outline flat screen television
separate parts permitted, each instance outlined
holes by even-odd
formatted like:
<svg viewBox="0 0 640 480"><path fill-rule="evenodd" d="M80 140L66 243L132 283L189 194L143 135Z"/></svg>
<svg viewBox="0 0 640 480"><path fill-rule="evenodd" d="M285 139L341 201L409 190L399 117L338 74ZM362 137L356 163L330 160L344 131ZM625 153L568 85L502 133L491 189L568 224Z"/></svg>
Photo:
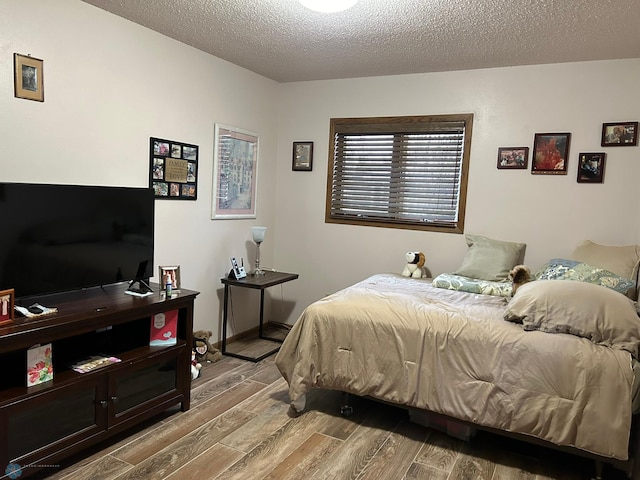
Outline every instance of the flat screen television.
<svg viewBox="0 0 640 480"><path fill-rule="evenodd" d="M0 290L13 288L17 299L78 290L136 280L140 278L148 280L153 274L154 238L154 190L147 188L12 183L0 183Z"/></svg>

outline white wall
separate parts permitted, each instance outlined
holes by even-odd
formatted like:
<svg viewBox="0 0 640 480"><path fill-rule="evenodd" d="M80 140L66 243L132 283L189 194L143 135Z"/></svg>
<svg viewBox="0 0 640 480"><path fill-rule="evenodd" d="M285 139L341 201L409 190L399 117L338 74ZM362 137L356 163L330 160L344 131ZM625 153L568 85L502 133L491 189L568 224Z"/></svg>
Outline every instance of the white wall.
<svg viewBox="0 0 640 480"><path fill-rule="evenodd" d="M0 180L11 181L140 186L148 185L148 139L152 136L200 145L197 201L156 201L156 265L181 264L183 286L202 292L196 302L195 328L211 329L219 340L222 291L219 279L229 270L229 256L243 257L253 263L255 252L248 227L259 224L269 227L261 249L263 265L300 273L300 279L269 290L273 303L271 320L294 322L304 307L324 295L379 271L401 272L406 250L423 250L427 255L427 264L434 275L457 268L466 250L463 235L324 224L329 121L330 117L475 113L465 231L528 244L526 263L535 268L552 256L565 256L584 238L611 244L640 243L639 200L636 187L640 165L640 148L600 148L602 122L639 120L640 96L634 86L640 82L640 59L286 84L281 85L76 0L1 0L0 5ZM218 122L260 134L258 205L257 220L210 220L214 124ZM528 170L507 171L495 169L498 146L532 146L534 132L572 132L568 176L532 176ZM13 58L14 51L44 59L45 103L13 98ZM605 151L608 157L604 185L576 184L577 153ZM234 333L255 326L251 304L258 292L234 292ZM315 141L313 172L291 172L292 141Z"/></svg>
<svg viewBox="0 0 640 480"><path fill-rule="evenodd" d="M328 293L378 272L401 272L406 251L424 250L432 275L456 270L467 248L462 235L328 224L324 223L329 121L331 117L474 113L465 231L500 239L528 243L525 262L535 269L550 258L567 256L584 238L608 244L639 243L639 201L637 190L640 168L640 147L600 147L602 122L637 121L640 117L640 94L632 86L640 83L640 59L594 62L301 83L283 85L279 120L278 205L276 236L276 258L280 268L299 271L301 278L290 286L290 295L299 301L289 321L295 320L304 306ZM572 132L567 176L532 175L529 170L497 170L497 151L500 146L529 146L532 152L534 133ZM577 184L578 152L607 152L604 184ZM290 171L291 145L292 141L314 141L314 162L312 173Z"/></svg>
<svg viewBox="0 0 640 480"><path fill-rule="evenodd" d="M149 174L149 137L157 137L199 145L198 201L156 201L155 265L181 264L182 286L202 292L196 301L195 322L196 329L209 329L219 336L221 312L221 278L230 268L229 257L255 257L249 230L250 225L264 224L272 230L275 224L276 142L276 83L91 6L77 0L1 0L0 10L0 180L5 181L132 186L147 186ZM214 126L216 122L256 132L260 137L257 220L210 220L212 182ZM44 60L44 103L13 98L13 52L30 55ZM253 327L255 318L242 319L242 301L236 301L238 331ZM272 262L274 242L264 244L262 253L265 264Z"/></svg>

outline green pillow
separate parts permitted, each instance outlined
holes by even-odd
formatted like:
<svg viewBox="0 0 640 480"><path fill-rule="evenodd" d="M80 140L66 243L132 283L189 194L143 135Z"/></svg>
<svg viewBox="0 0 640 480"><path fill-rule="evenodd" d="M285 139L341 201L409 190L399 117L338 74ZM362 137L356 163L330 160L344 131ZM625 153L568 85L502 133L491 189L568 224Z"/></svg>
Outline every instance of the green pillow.
<svg viewBox="0 0 640 480"><path fill-rule="evenodd" d="M515 266L523 262L526 244L495 240L484 236L465 234L467 244L469 247L461 265L453 274L472 278L493 281L499 281L506 280L511 269Z"/></svg>

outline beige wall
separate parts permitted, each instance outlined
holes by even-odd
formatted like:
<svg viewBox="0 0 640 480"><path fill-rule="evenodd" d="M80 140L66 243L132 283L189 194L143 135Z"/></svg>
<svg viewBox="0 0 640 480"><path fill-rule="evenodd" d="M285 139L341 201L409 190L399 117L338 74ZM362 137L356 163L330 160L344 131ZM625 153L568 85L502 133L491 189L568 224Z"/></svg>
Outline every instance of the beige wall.
<svg viewBox="0 0 640 480"><path fill-rule="evenodd" d="M263 265L300 273L300 279L269 291L273 301L270 319L293 322L308 303L375 272L402 270L406 250L423 250L433 274L456 269L466 249L463 236L324 224L324 215L329 118L334 117L472 112L475 116L472 144L466 231L528 243L526 262L534 268L550 257L567 255L579 240L589 238L610 244L640 242L636 186L640 167L640 147L602 149L599 145L602 122L640 119L640 96L633 86L640 82L640 59L286 84L278 84L76 0L3 0L0 4L0 180L11 181L146 186L148 181L148 138L154 136L200 145L197 202L156 201L156 265L181 264L183 286L203 292L196 301L196 328L211 329L219 339L222 295L219 278L229 270L229 256L243 257L252 264L256 252L249 234L250 225L265 224L269 230L261 248ZM218 122L260 134L258 218L254 220L210 220L214 124ZM572 132L568 176L533 176L527 171L505 171L495 169L498 146L532 146L534 132ZM13 52L44 58L45 103L13 98ZM577 153L605 151L608 157L604 185L576 184ZM257 301L257 292L236 291L233 296L235 313L231 333L255 326L251 301ZM291 172L292 141L315 141L313 172Z"/></svg>
<svg viewBox="0 0 640 480"><path fill-rule="evenodd" d="M299 300L299 308L291 314L293 322L304 306L326 294L377 272L401 272L406 251L420 250L426 253L428 266L433 275L456 270L467 248L462 235L324 224L329 121L330 117L466 113L474 114L465 232L527 243L526 263L534 269L550 258L567 256L583 238L615 245L640 242L638 184L640 169L640 147L601 148L600 143L602 122L639 120L640 116L640 95L633 85L640 83L640 60L594 62L301 83L282 85L279 130L278 212L276 218L276 257L279 267L300 271L301 279L291 286L291 295ZM497 151L499 146L533 146L534 133L572 132L567 176L532 175L529 170L497 170ZM604 184L577 184L577 153L603 151L607 154ZM292 141L315 141L313 173L292 172L289 162Z"/></svg>
<svg viewBox="0 0 640 480"><path fill-rule="evenodd" d="M249 227L258 224L274 226L276 209L272 186L276 183L277 126L275 120L277 83L165 37L77 0L1 0L0 6L0 168L2 181L139 186L147 186L149 173L149 137L159 137L199 145L198 201L156 201L155 265L181 264L182 285L201 292L196 302L196 328L213 330L219 337L221 310L221 277L230 270L229 256L254 257ZM257 220L211 220L211 207L214 126L215 122L255 132L260 135L260 152ZM44 60L45 103L13 98L13 52L31 55ZM245 330L253 326L252 318L243 319L243 294L235 296L237 330ZM272 263L274 243L268 242L262 252L265 263Z"/></svg>

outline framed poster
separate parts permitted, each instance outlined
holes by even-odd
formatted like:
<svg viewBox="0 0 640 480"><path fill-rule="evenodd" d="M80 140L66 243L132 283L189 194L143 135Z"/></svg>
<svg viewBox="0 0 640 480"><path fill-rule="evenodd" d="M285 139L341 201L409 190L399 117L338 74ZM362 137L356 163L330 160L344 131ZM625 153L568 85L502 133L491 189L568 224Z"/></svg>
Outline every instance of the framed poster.
<svg viewBox="0 0 640 480"><path fill-rule="evenodd" d="M214 139L214 162L212 208L212 219L227 219L256 218L256 199L258 155L258 134L232 127L216 124Z"/></svg>
<svg viewBox="0 0 640 480"><path fill-rule="evenodd" d="M538 174L566 175L571 133L537 133L534 137L534 147L532 161L531 174Z"/></svg>
<svg viewBox="0 0 640 480"><path fill-rule="evenodd" d="M151 137L150 142L150 185L153 187L156 199L189 200L197 200L197 194L198 146L175 141Z"/></svg>

